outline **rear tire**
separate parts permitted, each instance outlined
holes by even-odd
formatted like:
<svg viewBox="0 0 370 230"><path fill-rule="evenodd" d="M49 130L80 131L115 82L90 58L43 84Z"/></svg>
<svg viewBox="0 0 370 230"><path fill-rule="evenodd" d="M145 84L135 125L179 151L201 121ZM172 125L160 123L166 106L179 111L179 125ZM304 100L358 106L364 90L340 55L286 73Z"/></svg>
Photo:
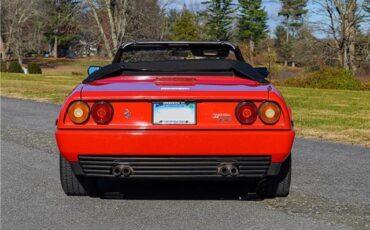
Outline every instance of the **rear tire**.
<svg viewBox="0 0 370 230"><path fill-rule="evenodd" d="M74 173L72 169L71 165L64 157L60 155L60 177L62 188L66 195L71 196L83 196L88 195L87 188L88 187L91 189L90 187L92 186L92 182L87 179L89 178L78 178Z"/></svg>
<svg viewBox="0 0 370 230"><path fill-rule="evenodd" d="M284 197L288 196L290 191L291 177L291 169L292 165L291 154L283 163L281 167L281 169L278 175L273 177L269 177L265 180L260 183L257 188L257 193L261 196L267 198Z"/></svg>

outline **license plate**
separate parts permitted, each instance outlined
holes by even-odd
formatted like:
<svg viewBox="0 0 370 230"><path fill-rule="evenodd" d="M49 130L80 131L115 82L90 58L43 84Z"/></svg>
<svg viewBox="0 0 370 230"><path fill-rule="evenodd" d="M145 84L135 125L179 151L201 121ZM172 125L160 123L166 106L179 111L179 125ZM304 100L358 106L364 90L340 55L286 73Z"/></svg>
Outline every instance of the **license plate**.
<svg viewBox="0 0 370 230"><path fill-rule="evenodd" d="M174 125L189 125L196 124L196 102L153 102L153 124L163 125L167 124Z"/></svg>

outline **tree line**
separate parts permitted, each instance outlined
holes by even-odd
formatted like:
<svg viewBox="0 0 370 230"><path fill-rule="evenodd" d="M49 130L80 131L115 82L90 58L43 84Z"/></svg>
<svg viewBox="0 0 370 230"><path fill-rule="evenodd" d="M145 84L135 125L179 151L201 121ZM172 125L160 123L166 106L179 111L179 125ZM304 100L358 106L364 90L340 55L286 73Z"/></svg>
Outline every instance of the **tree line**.
<svg viewBox="0 0 370 230"><path fill-rule="evenodd" d="M1 0L1 38L0 42L1 58L6 60L16 58L21 64L24 56L46 54L55 57L69 55L87 55L94 53L111 58L121 43L133 40L222 40L236 42L246 55L251 64L281 63L286 66L299 66L313 68L325 65L340 66L355 73L360 68L369 67L369 52L370 32L368 27L370 10L370 0L310 0L280 0L279 16L284 20L272 32L268 26L268 15L260 0L206 0L202 2L202 10L191 10L185 5L180 9L169 9L172 1L146 0ZM320 22L307 22L308 14L318 14Z"/></svg>

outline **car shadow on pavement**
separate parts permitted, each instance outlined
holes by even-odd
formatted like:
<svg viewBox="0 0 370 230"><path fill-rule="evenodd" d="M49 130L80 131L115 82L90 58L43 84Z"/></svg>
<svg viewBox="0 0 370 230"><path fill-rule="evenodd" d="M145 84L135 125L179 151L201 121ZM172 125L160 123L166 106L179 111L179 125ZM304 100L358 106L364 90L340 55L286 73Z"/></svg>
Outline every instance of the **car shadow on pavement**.
<svg viewBox="0 0 370 230"><path fill-rule="evenodd" d="M113 180L102 180L98 182L98 193L101 198L106 199L118 199L153 200L247 200L258 201L262 199L255 193L256 182L234 181L230 182L222 181L134 181L128 181L128 182Z"/></svg>

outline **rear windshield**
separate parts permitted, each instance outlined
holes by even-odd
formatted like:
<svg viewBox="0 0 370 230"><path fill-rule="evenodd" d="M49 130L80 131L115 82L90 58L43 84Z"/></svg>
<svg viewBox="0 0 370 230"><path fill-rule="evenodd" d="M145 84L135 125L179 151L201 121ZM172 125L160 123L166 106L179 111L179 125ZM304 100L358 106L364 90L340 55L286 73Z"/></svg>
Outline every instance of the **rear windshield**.
<svg viewBox="0 0 370 230"><path fill-rule="evenodd" d="M119 61L122 62L130 62L153 61L163 61L186 60L237 60L235 53L227 47L203 47L199 48L195 47L164 47L160 46L158 47L140 47L130 48L123 51Z"/></svg>

